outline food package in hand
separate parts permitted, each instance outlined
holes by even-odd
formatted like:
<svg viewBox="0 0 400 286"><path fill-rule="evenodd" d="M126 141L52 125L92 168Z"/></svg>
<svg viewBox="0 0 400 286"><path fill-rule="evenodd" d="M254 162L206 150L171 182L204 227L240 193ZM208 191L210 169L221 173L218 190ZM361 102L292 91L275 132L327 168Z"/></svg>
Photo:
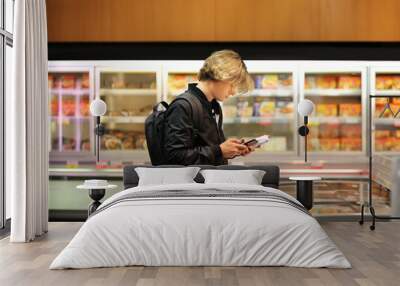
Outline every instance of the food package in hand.
<svg viewBox="0 0 400 286"><path fill-rule="evenodd" d="M67 74L62 76L62 88L67 89L71 89L75 88L75 76L73 75L69 75Z"/></svg>
<svg viewBox="0 0 400 286"><path fill-rule="evenodd" d="M262 82L262 88L265 89L277 89L278 85L278 75L276 74L266 74L263 79Z"/></svg>
<svg viewBox="0 0 400 286"><path fill-rule="evenodd" d="M337 116L337 104L317 104L316 107L317 111L317 115L320 116Z"/></svg>
<svg viewBox="0 0 400 286"><path fill-rule="evenodd" d="M341 150L344 151L361 151L362 147L361 138L341 138L340 141Z"/></svg>
<svg viewBox="0 0 400 286"><path fill-rule="evenodd" d="M361 104L355 103L342 103L344 104L339 104L339 115L342 116L360 116L361 114Z"/></svg>
<svg viewBox="0 0 400 286"><path fill-rule="evenodd" d="M322 89L335 89L337 86L337 78L336 76L324 75L322 76L318 76L317 79L317 88Z"/></svg>

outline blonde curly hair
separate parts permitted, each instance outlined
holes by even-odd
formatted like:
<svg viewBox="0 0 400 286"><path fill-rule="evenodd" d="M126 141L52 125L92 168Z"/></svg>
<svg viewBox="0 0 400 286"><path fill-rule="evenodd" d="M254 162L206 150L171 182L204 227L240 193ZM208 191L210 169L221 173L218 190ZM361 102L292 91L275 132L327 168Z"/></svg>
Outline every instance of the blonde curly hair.
<svg viewBox="0 0 400 286"><path fill-rule="evenodd" d="M199 81L205 81L209 80L214 81L226 81L232 83L234 87L236 93L245 93L251 91L254 87L254 83L251 77L248 72L245 64L241 58L239 54L232 50L221 50L213 53L205 60L203 65L198 74Z"/></svg>

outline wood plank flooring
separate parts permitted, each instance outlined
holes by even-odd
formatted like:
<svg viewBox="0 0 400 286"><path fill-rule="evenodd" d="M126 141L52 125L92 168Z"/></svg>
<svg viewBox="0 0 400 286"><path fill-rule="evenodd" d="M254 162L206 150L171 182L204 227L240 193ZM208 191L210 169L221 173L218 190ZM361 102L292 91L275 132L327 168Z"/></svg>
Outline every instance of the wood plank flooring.
<svg viewBox="0 0 400 286"><path fill-rule="evenodd" d="M368 224L361 226L356 222L325 222L321 223L331 238L344 253L352 264L353 268L348 270L336 269L314 269L279 267L131 267L76 270L48 270L49 265L58 253L62 250L77 231L82 223L58 223L50 223L48 234L31 243L23 244L10 244L8 237L0 241L0 286L35 285L66 285L70 286L81 285L97 285L176 286L186 285L211 286L219 285L234 286L292 285L342 285L381 286L400 285L400 222L378 222L376 232L369 231Z"/></svg>

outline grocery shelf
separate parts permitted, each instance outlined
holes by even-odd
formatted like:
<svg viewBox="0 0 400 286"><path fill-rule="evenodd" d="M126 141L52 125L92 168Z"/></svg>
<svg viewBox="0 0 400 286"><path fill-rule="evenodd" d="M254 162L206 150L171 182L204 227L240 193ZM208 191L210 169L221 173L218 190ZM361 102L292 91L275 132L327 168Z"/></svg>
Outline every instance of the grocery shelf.
<svg viewBox="0 0 400 286"><path fill-rule="evenodd" d="M306 89L304 92L305 96L361 96L362 92L361 89Z"/></svg>
<svg viewBox="0 0 400 286"><path fill-rule="evenodd" d="M362 122L362 118L360 117L310 117L309 120L310 123L330 123L335 124L333 123L340 124L359 124Z"/></svg>
<svg viewBox="0 0 400 286"><path fill-rule="evenodd" d="M376 126L380 125L383 126L389 126L400 127L400 118L374 118L373 120Z"/></svg>
<svg viewBox="0 0 400 286"><path fill-rule="evenodd" d="M90 94L90 90L88 89L67 89L59 88L55 89L54 88L50 89L50 91L51 94L68 95L88 95Z"/></svg>
<svg viewBox="0 0 400 286"><path fill-rule="evenodd" d="M266 124L275 123L279 123L286 124L293 121L293 118L287 117L270 117L266 118L260 117L229 117L223 119L224 124L230 124L251 123L259 123Z"/></svg>
<svg viewBox="0 0 400 286"><path fill-rule="evenodd" d="M92 117L88 116L71 116L59 115L57 116L51 116L49 117L53 120L64 119L69 119L84 120L88 120Z"/></svg>
<svg viewBox="0 0 400 286"><path fill-rule="evenodd" d="M155 89L100 89L100 95L117 95L128 96L132 95L141 96L152 96L157 95L157 90Z"/></svg>
<svg viewBox="0 0 400 286"><path fill-rule="evenodd" d="M243 96L263 96L270 97L268 96L275 97L293 97L293 90L291 89L255 89L248 94Z"/></svg>
<svg viewBox="0 0 400 286"><path fill-rule="evenodd" d="M400 90L376 90L375 93L375 95L390 96L399 96L400 98Z"/></svg>
<svg viewBox="0 0 400 286"><path fill-rule="evenodd" d="M105 123L144 123L147 117L145 116L103 116L102 118L102 122Z"/></svg>

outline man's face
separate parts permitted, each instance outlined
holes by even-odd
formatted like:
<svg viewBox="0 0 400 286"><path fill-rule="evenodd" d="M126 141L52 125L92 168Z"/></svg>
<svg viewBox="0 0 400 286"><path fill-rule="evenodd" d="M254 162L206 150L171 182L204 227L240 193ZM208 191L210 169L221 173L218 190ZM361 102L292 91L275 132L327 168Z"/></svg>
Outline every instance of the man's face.
<svg viewBox="0 0 400 286"><path fill-rule="evenodd" d="M234 91L233 84L229 82L225 81L214 81L213 84L213 95L215 99L219 101L223 101L230 97L234 95Z"/></svg>

